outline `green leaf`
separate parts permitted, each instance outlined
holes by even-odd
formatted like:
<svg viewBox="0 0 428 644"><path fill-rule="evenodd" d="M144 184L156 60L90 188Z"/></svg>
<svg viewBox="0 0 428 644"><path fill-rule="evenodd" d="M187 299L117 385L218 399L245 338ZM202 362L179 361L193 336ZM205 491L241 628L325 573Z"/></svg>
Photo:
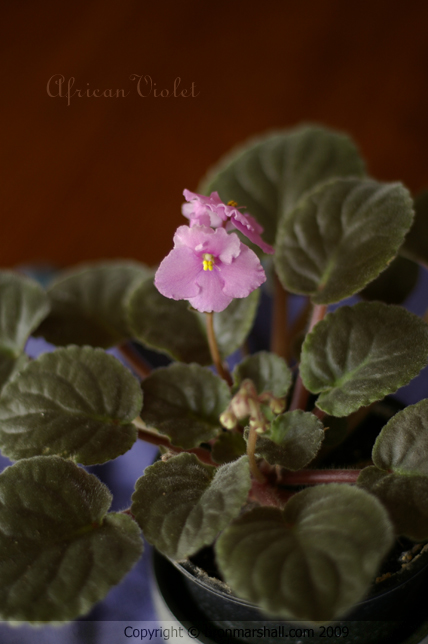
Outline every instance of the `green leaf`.
<svg viewBox="0 0 428 644"><path fill-rule="evenodd" d="M196 362L203 365L210 365L212 361L205 331L197 314L190 309L188 302L173 300L162 296L151 281L146 281L139 285L130 295L127 305L129 325L132 331L133 337L146 346L163 352L175 359L187 363Z"/></svg>
<svg viewBox="0 0 428 644"><path fill-rule="evenodd" d="M202 546L211 544L217 535L240 511L247 498L251 483L247 456L236 461L217 468L201 463L194 454L183 453L164 462L160 461L147 468L144 476L138 480L132 499L131 511L143 531L145 538L164 554L177 560L184 559L198 551Z"/></svg>
<svg viewBox="0 0 428 644"><path fill-rule="evenodd" d="M375 280L366 286L360 294L363 298L370 301L375 300L382 301L388 304L402 304L412 292L417 283L419 275L419 266L413 261L399 255L391 263Z"/></svg>
<svg viewBox="0 0 428 644"><path fill-rule="evenodd" d="M422 264L428 264L428 189L418 195L415 199L414 208L415 206L415 221L407 236L405 241L400 251L402 255Z"/></svg>
<svg viewBox="0 0 428 644"><path fill-rule="evenodd" d="M4 385L25 366L28 362L28 358L25 354L21 354L20 356L16 358L10 355L2 354L0 349L0 392Z"/></svg>
<svg viewBox="0 0 428 644"><path fill-rule="evenodd" d="M345 306L338 309L316 325L303 344L300 371L304 385L311 393L320 393L316 404L320 409L333 416L345 416L391 393L410 382L426 364L428 359L428 325L415 315L400 307L376 302L364 302L351 307Z"/></svg>
<svg viewBox="0 0 428 644"><path fill-rule="evenodd" d="M136 427L131 423L140 413L142 398L139 383L117 359L101 350L88 347L68 347L44 354L32 362L15 378L5 386L0 401L0 446L4 454L13 460L38 455L56 454L87 465L105 462L118 456L130 449L137 437Z"/></svg>
<svg viewBox="0 0 428 644"><path fill-rule="evenodd" d="M217 463L226 463L234 461L238 458L246 453L246 443L242 435L236 432L223 432L213 444L211 454L213 460Z"/></svg>
<svg viewBox="0 0 428 644"><path fill-rule="evenodd" d="M205 441L215 438L222 428L218 418L229 404L231 397L228 385L208 369L198 365L173 364L168 367L155 370L152 374L143 381L142 386L144 397L144 404L141 417L147 426L155 428L159 432L168 436L172 444L186 449L193 448Z"/></svg>
<svg viewBox="0 0 428 644"><path fill-rule="evenodd" d="M274 260L278 275L284 287L294 293L309 295L314 303L325 304L337 302L359 291L382 271L395 256L413 220L412 200L407 190L400 184L383 184L369 179L339 178L323 184L304 196L294 210L281 220L278 230L276 254Z"/></svg>
<svg viewBox="0 0 428 644"><path fill-rule="evenodd" d="M375 467L364 468L357 483L378 497L387 508L398 534L417 540L428 539L428 400L425 399L414 405L409 406L392 417L382 430L377 438L373 449L372 456Z"/></svg>
<svg viewBox="0 0 428 644"><path fill-rule="evenodd" d="M345 135L315 126L305 126L294 130L277 132L253 139L242 146L233 150L214 167L198 189L206 195L217 190L224 203L233 200L244 207L264 228L263 239L272 245L275 241L278 220L293 208L301 196L317 184L335 176L364 175L364 165L352 141Z"/></svg>
<svg viewBox="0 0 428 644"><path fill-rule="evenodd" d="M129 324L134 338L147 346L163 352L174 359L188 363L195 362L204 366L212 364L212 359L209 348L206 332L206 316L190 309L188 302L169 299L162 296L151 282L145 282L137 287L130 295L127 304ZM241 346L251 330L257 310L259 299L259 290L255 290L246 298L235 299L224 311L214 315L214 327L221 356L225 358Z"/></svg>
<svg viewBox="0 0 428 644"><path fill-rule="evenodd" d="M276 397L284 397L288 393L292 380L292 374L285 360L275 354L263 351L245 358L241 363L237 365L233 372L234 383L237 389L244 379L251 379L255 386L258 394L268 391Z"/></svg>
<svg viewBox="0 0 428 644"><path fill-rule="evenodd" d="M409 406L392 417L383 428L376 440L372 454L373 464L383 470L399 474L428 476L428 399L424 399L417 404Z"/></svg>
<svg viewBox="0 0 428 644"><path fill-rule="evenodd" d="M244 514L232 523L220 536L215 547L217 563L226 582L238 596L256 604L268 614L289 619L325 621L337 618L350 609L354 603L362 599L383 557L389 549L393 540L392 529L385 510L375 498L357 488L340 484L330 484L301 491L290 499L283 511L268 507L257 508Z"/></svg>
<svg viewBox="0 0 428 644"><path fill-rule="evenodd" d="M260 289L257 289L245 298L237 298L233 300L224 311L215 314L213 318L214 326L214 330L221 356L225 358L241 347L252 329L256 315L260 297ZM205 325L205 314L199 314L204 320Z"/></svg>
<svg viewBox="0 0 428 644"><path fill-rule="evenodd" d="M97 346L107 348L129 339L131 335L126 319L125 303L129 292L134 288L136 283L152 278L152 271L145 266L134 262L112 261L104 263L80 266L63 274L49 289L48 293L51 304L51 313L36 332L55 345L73 344Z"/></svg>
<svg viewBox="0 0 428 644"><path fill-rule="evenodd" d="M357 480L357 484L377 497L387 509L397 534L419 541L428 539L428 477L415 475L410 476L386 472L373 466L363 469Z"/></svg>
<svg viewBox="0 0 428 644"><path fill-rule="evenodd" d="M276 464L293 471L301 469L313 460L320 448L324 437L323 423L312 413L296 410L277 416L266 433L258 436L256 446L256 454L262 457L272 465Z"/></svg>
<svg viewBox="0 0 428 644"><path fill-rule="evenodd" d="M121 514L106 514L112 498L107 488L94 476L73 464L58 457L41 457L21 461L6 469L0 476L0 614L4 620L37 622L70 620L88 612L94 603L104 598L111 587L119 582L135 563L142 553L142 543L137 524L128 516Z"/></svg>
<svg viewBox="0 0 428 644"><path fill-rule="evenodd" d="M47 296L41 287L34 281L21 275L7 271L0 271L0 301L1 305L0 328L0 389L18 371L25 365L26 358L22 353L24 349L27 339L49 312L49 304Z"/></svg>

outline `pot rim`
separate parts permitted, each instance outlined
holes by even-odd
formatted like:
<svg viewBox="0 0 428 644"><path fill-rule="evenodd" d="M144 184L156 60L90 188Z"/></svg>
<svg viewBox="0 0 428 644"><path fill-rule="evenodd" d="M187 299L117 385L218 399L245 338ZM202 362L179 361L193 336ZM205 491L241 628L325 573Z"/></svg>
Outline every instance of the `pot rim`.
<svg viewBox="0 0 428 644"><path fill-rule="evenodd" d="M366 597L354 605L354 609L358 607L362 607L372 600L381 596L385 597L389 594L397 590L408 581L410 577L417 577L428 570L428 541L420 550L411 561L403 565L401 569L391 574L391 576L380 582L373 582L370 591ZM188 560L179 562L175 561L162 553L159 553L171 562L170 563L190 580L211 593L223 598L225 597L233 603L253 609L260 610L256 605L244 599L238 598L224 582L214 577L209 576L205 571Z"/></svg>

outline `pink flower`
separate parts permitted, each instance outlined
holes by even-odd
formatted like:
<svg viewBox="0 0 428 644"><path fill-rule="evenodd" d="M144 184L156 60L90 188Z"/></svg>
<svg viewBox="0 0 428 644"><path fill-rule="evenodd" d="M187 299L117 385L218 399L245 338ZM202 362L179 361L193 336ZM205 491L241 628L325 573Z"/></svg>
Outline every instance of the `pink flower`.
<svg viewBox="0 0 428 644"><path fill-rule="evenodd" d="M188 191L184 189L183 194L188 203L182 205L182 214L190 220L190 226L198 225L209 226L217 228L228 220L227 229L231 229L236 228L242 233L252 242L258 246L266 253L272 254L274 251L273 247L263 241L261 234L264 230L250 214L246 213L242 213L238 208L236 203L231 201L226 204L222 202L217 192L212 192L209 197Z"/></svg>
<svg viewBox="0 0 428 644"><path fill-rule="evenodd" d="M228 234L224 228L213 229L206 226L195 226L191 228L187 226L180 226L174 236L174 248L161 263L155 275L155 287L166 297L177 300L186 299L196 309L202 312L219 312L225 309L234 298L244 298L261 285L267 278L256 254L243 244L235 233Z"/></svg>

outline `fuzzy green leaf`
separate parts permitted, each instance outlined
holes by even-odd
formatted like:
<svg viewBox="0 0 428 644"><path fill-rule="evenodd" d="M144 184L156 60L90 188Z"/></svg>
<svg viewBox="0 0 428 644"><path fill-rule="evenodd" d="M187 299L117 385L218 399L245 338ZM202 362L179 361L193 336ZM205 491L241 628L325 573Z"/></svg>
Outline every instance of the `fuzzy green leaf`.
<svg viewBox="0 0 428 644"><path fill-rule="evenodd" d="M364 165L352 141L345 135L315 126L306 126L292 130L273 133L251 140L244 145L233 150L212 169L202 183L199 190L207 194L217 190L224 203L233 200L245 207L244 211L250 213L264 228L263 239L270 244L274 243L279 219L293 208L301 196L317 184L335 176L364 175Z"/></svg>
<svg viewBox="0 0 428 644"><path fill-rule="evenodd" d="M0 349L0 392L4 385L15 375L28 363L28 359L26 355L22 354L16 358L10 355L4 354L3 355Z"/></svg>
<svg viewBox="0 0 428 644"><path fill-rule="evenodd" d="M415 209L415 221L407 236L405 241L400 251L401 254L417 262L427 265L428 261L428 190L419 194L415 199L414 207Z"/></svg>
<svg viewBox="0 0 428 644"><path fill-rule="evenodd" d="M147 540L165 554L177 560L183 559L197 552L200 548L213 542L218 533L239 513L247 497L251 484L248 461L245 456L234 462L217 468L203 464L192 454L183 453L164 462L159 462L147 468L144 476L137 481L136 490L133 495L131 509Z"/></svg>
<svg viewBox="0 0 428 644"><path fill-rule="evenodd" d="M234 370L233 377L237 389L244 379L251 379L255 386L258 394L268 391L277 397L282 397L286 396L292 381L292 374L286 362L281 358L275 354L263 351L245 358Z"/></svg>
<svg viewBox="0 0 428 644"><path fill-rule="evenodd" d="M348 485L330 484L301 491L289 500L284 510L266 507L258 508L244 514L232 523L220 536L215 547L217 562L226 582L238 596L256 604L265 612L275 616L300 620L332 620L344 614L356 602L362 599L383 557L389 549L393 540L392 529L385 510L372 496Z"/></svg>
<svg viewBox="0 0 428 644"><path fill-rule="evenodd" d="M419 541L428 539L428 476L404 475L382 471L374 466L364 468L358 479L357 484L377 497L387 509L397 534Z"/></svg>
<svg viewBox="0 0 428 644"><path fill-rule="evenodd" d="M223 432L213 444L211 454L213 460L217 463L222 463L220 464L231 462L235 460L246 453L246 443L242 435L236 432Z"/></svg>
<svg viewBox="0 0 428 644"><path fill-rule="evenodd" d="M372 454L373 464L384 471L392 471L399 474L428 476L428 399L424 399L417 404L409 406L392 417L384 427L376 440Z"/></svg>
<svg viewBox="0 0 428 644"><path fill-rule="evenodd" d="M146 346L165 353L176 360L187 363L196 362L203 365L210 365L212 361L205 331L196 313L190 310L188 302L173 300L162 296L151 281L146 281L137 287L130 295L127 305L129 325L132 331L133 337Z"/></svg>
<svg viewBox="0 0 428 644"><path fill-rule="evenodd" d="M18 357L24 349L27 339L49 312L49 304L47 296L41 287L34 281L28 278L9 271L0 271L0 298L1 306L0 329L0 351Z"/></svg>
<svg viewBox="0 0 428 644"><path fill-rule="evenodd" d="M331 416L345 416L395 391L410 382L426 364L428 359L428 325L415 315L400 307L376 302L363 302L352 307L344 306L329 314L319 323L307 337L302 348L300 372L305 386L311 393L320 393L316 405Z"/></svg>
<svg viewBox="0 0 428 644"><path fill-rule="evenodd" d="M399 255L391 263L375 280L366 286L360 294L365 300L371 301L375 300L384 302L388 304L402 304L411 293L415 287L417 283L419 275L419 267L417 263Z"/></svg>
<svg viewBox="0 0 428 644"><path fill-rule="evenodd" d="M192 448L215 437L222 429L219 419L220 414L225 410L231 399L229 388L225 382L208 369L197 365L173 364L168 367L155 370L152 374L143 381L142 386L144 397L144 404L141 417L147 426L151 427L168 436L172 444L187 449Z"/></svg>
<svg viewBox="0 0 428 644"><path fill-rule="evenodd" d="M428 400L425 399L414 405L409 406L392 417L382 430L376 440L372 454L372 458L375 466L364 469L358 478L358 484L367 489L378 497L388 509L397 533L416 540L428 539Z"/></svg>
<svg viewBox="0 0 428 644"><path fill-rule="evenodd" d="M188 363L195 362L204 366L212 364L212 359L209 348L206 332L206 315L190 310L188 302L169 299L162 296L151 282L145 282L137 287L130 295L127 303L128 319L133 336L143 344L165 353L175 359ZM255 290L246 298L237 298L223 311L214 315L214 327L220 353L224 359L241 346L251 330L257 310L259 299L259 291Z"/></svg>
<svg viewBox="0 0 428 644"><path fill-rule="evenodd" d="M309 295L314 303L325 304L337 302L359 291L382 271L395 256L413 220L412 200L407 190L400 184L384 184L368 179L338 178L317 187L303 198L292 212L282 219L278 229L276 254L274 260L278 275L284 287L291 292Z"/></svg>
<svg viewBox="0 0 428 644"><path fill-rule="evenodd" d="M56 454L87 465L105 462L116 457L130 449L137 437L136 427L131 423L140 413L142 398L139 383L117 359L101 350L88 347L68 347L44 354L32 362L15 378L5 386L0 401L0 446L4 454L14 460L39 455Z"/></svg>
<svg viewBox="0 0 428 644"><path fill-rule="evenodd" d="M26 364L26 358L22 353L24 349L27 339L49 312L49 304L47 296L43 290L35 281L15 273L7 271L0 271L0 301L1 305L0 328L0 389L18 371Z"/></svg>
<svg viewBox="0 0 428 644"><path fill-rule="evenodd" d="M94 603L104 598L111 587L119 582L135 563L142 553L142 542L137 524L128 516L121 514L106 514L112 498L107 488L95 477L69 461L50 456L23 460L5 470L0 477L0 617L5 620L38 622L71 620L88 612Z"/></svg>
<svg viewBox="0 0 428 644"><path fill-rule="evenodd" d="M272 465L276 464L293 471L303 468L315 457L321 446L324 436L323 423L312 413L297 410L282 414L274 419L269 430L257 438L256 453Z"/></svg>
<svg viewBox="0 0 428 644"><path fill-rule="evenodd" d="M51 313L36 332L55 345L66 345L70 344L87 345L107 348L118 344L130 338L131 332L127 325L125 304L129 291L134 288L136 283L152 278L152 271L142 264L119 261L112 261L104 263L81 266L65 273L49 288L48 293L51 305Z"/></svg>

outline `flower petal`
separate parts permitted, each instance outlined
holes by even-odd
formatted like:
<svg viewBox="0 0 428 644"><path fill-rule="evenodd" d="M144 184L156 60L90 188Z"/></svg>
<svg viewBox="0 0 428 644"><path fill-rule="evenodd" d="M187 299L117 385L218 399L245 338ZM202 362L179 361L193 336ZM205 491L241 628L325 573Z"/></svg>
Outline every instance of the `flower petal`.
<svg viewBox="0 0 428 644"><path fill-rule="evenodd" d="M196 281L199 274L203 269L200 259L191 249L185 246L181 246L173 249L161 263L155 275L154 283L159 292L166 297L177 300L182 299L187 299L195 296L199 293L200 289Z"/></svg>
<svg viewBox="0 0 428 644"><path fill-rule="evenodd" d="M224 283L219 270L215 267L213 271L202 271L198 277L197 282L201 290L196 297L189 298L190 304L196 309L201 312L218 312L222 311L229 305L234 296L227 295L224 291Z"/></svg>
<svg viewBox="0 0 428 644"><path fill-rule="evenodd" d="M198 248L198 252L210 252L203 249L208 245L211 236L215 235L215 230L207 226L195 226L191 227L182 225L175 232L173 240L175 248L185 246L192 249L194 251Z"/></svg>
<svg viewBox="0 0 428 644"><path fill-rule="evenodd" d="M218 211L218 207L224 205L217 192L213 192L209 197L204 195L197 194L185 189L183 195L189 203L182 205L182 214L190 220L190 225L204 225L211 226L215 228L220 227L225 216L222 211Z"/></svg>
<svg viewBox="0 0 428 644"><path fill-rule="evenodd" d="M274 253L274 248L265 242L264 242L259 233L254 228L250 223L250 225L243 223L242 219L241 217L239 221L236 217L233 217L232 220L236 228L248 238L252 242L256 245L260 247L265 253L272 254Z"/></svg>
<svg viewBox="0 0 428 644"><path fill-rule="evenodd" d="M241 243L241 252L238 257L233 260L231 264L222 264L218 269L221 276L224 281L224 294L233 298L239 298L246 297L254 290L266 281L266 276L263 268L256 254L244 244Z"/></svg>
<svg viewBox="0 0 428 644"><path fill-rule="evenodd" d="M238 236L235 233L229 234L222 228L218 228L205 246L206 250L204 252L210 253L224 263L229 264L231 263L233 259L239 255L241 251L241 243Z"/></svg>

